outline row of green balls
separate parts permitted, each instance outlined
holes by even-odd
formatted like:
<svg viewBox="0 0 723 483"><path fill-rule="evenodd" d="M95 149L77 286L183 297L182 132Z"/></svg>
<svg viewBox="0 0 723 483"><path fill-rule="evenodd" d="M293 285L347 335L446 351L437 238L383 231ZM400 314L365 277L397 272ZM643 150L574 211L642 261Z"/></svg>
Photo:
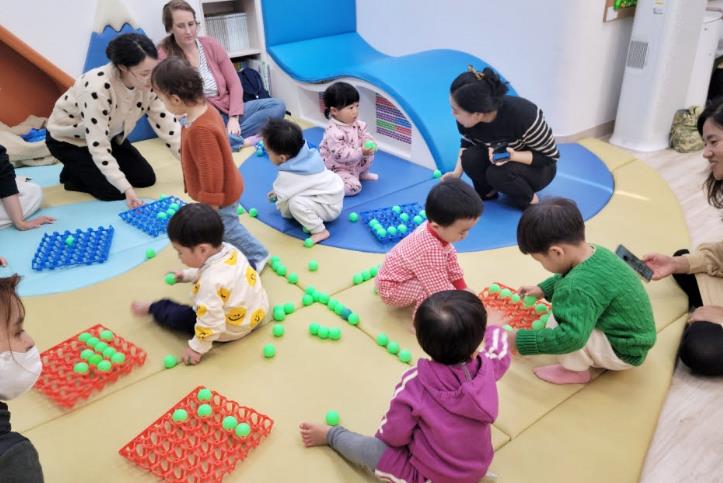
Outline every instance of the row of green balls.
<svg viewBox="0 0 723 483"><path fill-rule="evenodd" d="M309 324L308 330L310 334L319 338L323 340L329 339L330 340L340 340L342 335L341 329L337 327L327 327L323 326L315 322Z"/></svg>
<svg viewBox="0 0 723 483"><path fill-rule="evenodd" d="M235 431L236 435L240 437L245 437L249 435L251 431L250 426L246 423L239 423L234 416L226 416L222 421L222 426L225 431ZM184 409L180 408L173 411L172 418L174 422L185 422L188 418L188 412ZM209 417L213 411L211 405L207 403L202 403L197 410L197 416L204 418ZM198 391L197 398L200 401L210 401L212 396L211 390L204 388Z"/></svg>
<svg viewBox="0 0 723 483"><path fill-rule="evenodd" d="M254 217L254 218L258 216L258 210L255 208L250 208L248 211L249 216ZM237 208L237 215L242 215L247 212L246 211L244 207L240 205Z"/></svg>
<svg viewBox="0 0 723 483"><path fill-rule="evenodd" d="M534 304L535 311L538 313L545 313L550 309L544 304L536 304L537 298L530 295L521 298L519 294L513 293L510 289L502 288L497 284L492 284L488 289L488 293L492 295L498 294L499 298L504 299L510 298L511 302L516 304L521 302L526 307L532 307Z"/></svg>
<svg viewBox="0 0 723 483"><path fill-rule="evenodd" d="M389 353L398 357L401 362L406 363L410 363L412 359L412 356L410 351L406 349L401 349L399 343L394 341L390 341L388 336L384 333L379 333L376 337L376 341L378 345L386 348Z"/></svg>
<svg viewBox="0 0 723 483"><path fill-rule="evenodd" d="M379 265L376 265L367 270L363 270L362 272L356 273L353 275L352 280L354 285L358 285L364 282L369 280L377 275L379 269Z"/></svg>
<svg viewBox="0 0 723 483"><path fill-rule="evenodd" d="M90 365L96 366L99 371L106 372L110 371L113 364L121 364L125 362L126 358L125 354L110 346L88 332L84 332L78 336L78 340L86 344L90 348L83 350L80 354L81 359L88 362L77 362L73 368L74 372L82 374L88 373ZM100 332L100 338L107 341L112 341L114 337L113 332L107 329ZM104 360L106 358L111 360Z"/></svg>

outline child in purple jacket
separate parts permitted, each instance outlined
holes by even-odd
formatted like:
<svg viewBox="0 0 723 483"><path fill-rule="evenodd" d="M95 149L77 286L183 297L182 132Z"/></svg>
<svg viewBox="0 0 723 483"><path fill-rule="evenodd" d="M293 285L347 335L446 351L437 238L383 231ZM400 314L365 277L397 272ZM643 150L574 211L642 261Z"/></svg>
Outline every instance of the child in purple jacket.
<svg viewBox="0 0 723 483"><path fill-rule="evenodd" d="M358 434L339 426L334 427L303 422L300 426L304 446L328 445L348 460L371 472L384 481L454 483L477 482L484 477L493 457L491 426L498 414L498 396L496 384L509 367L510 361L506 332L499 327L493 326L486 328L486 311L479 298L467 291L451 290L433 294L421 304L414 317L417 340L432 360L420 359L416 367L406 372L397 386L388 410L374 438ZM484 349L478 351L484 337Z"/></svg>

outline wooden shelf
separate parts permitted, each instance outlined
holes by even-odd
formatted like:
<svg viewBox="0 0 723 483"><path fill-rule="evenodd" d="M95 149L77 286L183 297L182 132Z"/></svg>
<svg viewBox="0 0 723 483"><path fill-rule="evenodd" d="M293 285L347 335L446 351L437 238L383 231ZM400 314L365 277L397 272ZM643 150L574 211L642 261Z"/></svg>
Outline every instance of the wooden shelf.
<svg viewBox="0 0 723 483"><path fill-rule="evenodd" d="M255 55L260 54L261 50L257 48L248 48L240 50L227 52L229 58L236 58Z"/></svg>

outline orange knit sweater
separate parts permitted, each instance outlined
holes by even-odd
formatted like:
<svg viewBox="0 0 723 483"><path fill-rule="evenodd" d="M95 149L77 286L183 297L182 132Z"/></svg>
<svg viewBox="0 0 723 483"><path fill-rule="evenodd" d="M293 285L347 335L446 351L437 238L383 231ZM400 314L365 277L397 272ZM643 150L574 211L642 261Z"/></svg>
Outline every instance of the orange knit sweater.
<svg viewBox="0 0 723 483"><path fill-rule="evenodd" d="M209 104L207 110L187 127L182 129L181 136L181 159L185 189L192 199L208 204L223 207L237 202L243 191L243 182L240 172L234 163L225 127L221 117L214 107Z"/></svg>

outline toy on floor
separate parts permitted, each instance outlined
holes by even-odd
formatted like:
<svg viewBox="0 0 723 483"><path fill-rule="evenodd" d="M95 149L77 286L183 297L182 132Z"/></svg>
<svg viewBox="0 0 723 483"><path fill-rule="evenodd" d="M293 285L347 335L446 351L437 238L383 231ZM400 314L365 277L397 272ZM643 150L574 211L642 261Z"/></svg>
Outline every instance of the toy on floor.
<svg viewBox="0 0 723 483"><path fill-rule="evenodd" d="M538 330L544 328L550 316L551 308L550 303L542 299L538 300L531 296L521 297L516 290L501 283L497 282L484 289L479 296L487 310L492 310L501 312L507 321L506 329L529 329Z"/></svg>
<svg viewBox="0 0 723 483"><path fill-rule="evenodd" d="M113 226L104 227L100 226L96 228L78 229L73 232L67 231L60 233L56 231L44 234L35 253L31 265L33 270L40 271L80 265L89 265L103 263L107 261L114 233Z"/></svg>
<svg viewBox="0 0 723 483"><path fill-rule="evenodd" d="M158 200L118 214L125 222L139 229L150 236L155 237L166 232L169 219L186 203L178 198L171 196L166 196Z"/></svg>
<svg viewBox="0 0 723 483"><path fill-rule="evenodd" d="M330 410L325 414L325 419L326 423L330 426L335 426L339 424L340 420L340 416L338 412L334 410Z"/></svg>
<svg viewBox="0 0 723 483"><path fill-rule="evenodd" d="M255 147L256 151L256 155L257 157L261 157L265 155L266 154L264 146L263 141L260 141L256 143Z"/></svg>
<svg viewBox="0 0 723 483"><path fill-rule="evenodd" d="M330 340L337 341L341 339L342 335L341 329L337 327L328 327L322 326L316 322L312 322L308 328L309 334L323 340L329 339Z"/></svg>
<svg viewBox="0 0 723 483"><path fill-rule="evenodd" d="M197 387L132 440L119 450L120 455L165 481L174 482L221 482L224 477L234 471L238 463L244 460L252 449L258 446L273 428L273 420L249 407L244 407L216 392ZM209 399L200 399L208 394L204 391L208 391Z"/></svg>
<svg viewBox="0 0 723 483"><path fill-rule="evenodd" d="M419 203L410 203L412 204L396 205L388 208L366 211L360 213L361 220L369 227L373 235L382 243L399 241L410 233L426 219L426 213L423 208Z"/></svg>
<svg viewBox="0 0 723 483"><path fill-rule="evenodd" d="M71 408L80 401L87 399L93 392L100 391L108 384L131 372L135 368L145 364L146 352L99 324L60 343L42 353L43 370L35 387L61 407Z"/></svg>

